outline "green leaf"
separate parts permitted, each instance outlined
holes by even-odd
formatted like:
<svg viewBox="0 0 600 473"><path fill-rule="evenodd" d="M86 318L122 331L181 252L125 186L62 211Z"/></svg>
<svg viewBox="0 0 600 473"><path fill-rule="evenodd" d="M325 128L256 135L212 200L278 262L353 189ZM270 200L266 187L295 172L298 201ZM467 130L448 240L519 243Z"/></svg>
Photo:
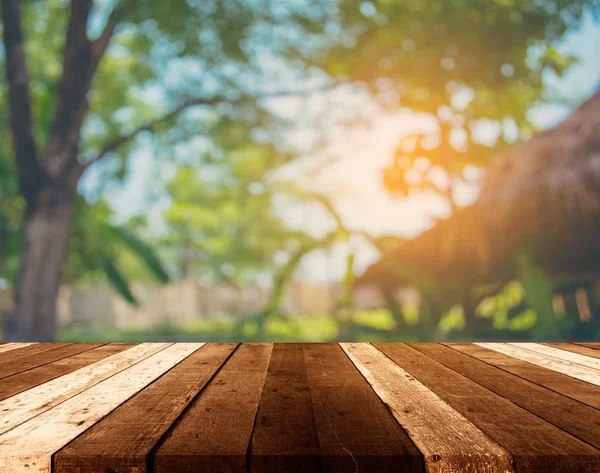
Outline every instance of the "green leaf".
<svg viewBox="0 0 600 473"><path fill-rule="evenodd" d="M111 227L112 229L120 238L145 264L162 284L166 284L171 279L152 249L143 242L132 233L120 227Z"/></svg>
<svg viewBox="0 0 600 473"><path fill-rule="evenodd" d="M559 338L560 334L557 317L556 317L552 303L553 291L553 284L551 280L544 270L535 264L528 253L522 253L518 258L518 278L525 290L525 300L528 306L536 312L537 316L537 328L536 338L543 339L551 338L555 339Z"/></svg>
<svg viewBox="0 0 600 473"><path fill-rule="evenodd" d="M103 267L109 282L120 295L128 302L132 305L137 307L139 304L137 300L131 291L128 283L116 266L113 261L106 259L103 263Z"/></svg>

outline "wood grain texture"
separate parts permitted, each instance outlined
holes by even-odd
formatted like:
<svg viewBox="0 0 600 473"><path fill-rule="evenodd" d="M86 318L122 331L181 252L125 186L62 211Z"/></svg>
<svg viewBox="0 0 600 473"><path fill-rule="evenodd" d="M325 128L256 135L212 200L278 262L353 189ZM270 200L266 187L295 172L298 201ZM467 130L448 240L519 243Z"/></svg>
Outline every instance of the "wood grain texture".
<svg viewBox="0 0 600 473"><path fill-rule="evenodd" d="M514 408L508 409L498 409L483 397L477 396L477 391L473 390L470 395L458 400L470 407L471 397L483 410L496 412L487 412L481 418L474 410L472 414L482 420L487 416L491 416L490 421L495 426L504 430L504 435L508 435L510 442L517 442L516 451L501 439L493 437L517 458L516 465L519 472L519 455L535 454L543 457L550 455L546 460L555 463L553 456L569 455L569 447L572 443L572 439L564 435L563 430L597 448L600 448L600 411L574 400L515 376L447 347L437 344L409 344L412 348L488 390L499 395L536 416L534 424L528 420L531 416L518 415ZM444 376L444 381L439 381L442 391L460 396L460 382L455 381L456 376ZM429 369L426 376L441 376L439 370ZM541 419L558 427L560 435L556 435L556 429L551 429ZM525 435L525 440L516 440L517 435ZM527 461L534 467L538 459ZM402 362L409 372L421 379ZM493 416L499 416L498 422L493 420ZM541 465L539 469L534 471L543 471ZM565 468L559 471L569 471ZM557 462L556 467L561 468Z"/></svg>
<svg viewBox="0 0 600 473"><path fill-rule="evenodd" d="M541 344L535 343L510 343L510 345L525 349L547 356L555 358L594 369L598 371L598 376L600 376L600 360L593 357L586 356L578 353Z"/></svg>
<svg viewBox="0 0 600 473"><path fill-rule="evenodd" d="M42 353L73 344L69 343L33 343L33 344L8 351L0 354L0 377L5 377L3 373L8 372L12 364L21 363L26 365L28 361L35 360L35 356ZM8 376L15 373L5 375ZM30 367L35 367L35 365Z"/></svg>
<svg viewBox="0 0 600 473"><path fill-rule="evenodd" d="M554 343L550 342L548 343L543 343L543 345L564 350L594 358L600 359L600 350L595 349L584 346L571 343Z"/></svg>
<svg viewBox="0 0 600 473"><path fill-rule="evenodd" d="M505 343L477 343L475 344L504 354L566 375L595 385L600 387L600 371L589 367L567 361L551 356L517 346Z"/></svg>
<svg viewBox="0 0 600 473"><path fill-rule="evenodd" d="M227 361L201 394L188 408L151 455L155 473L232 473L247 473L246 454L249 446L269 360L273 346L269 344L260 344L248 343L239 347Z"/></svg>
<svg viewBox="0 0 600 473"><path fill-rule="evenodd" d="M0 472L5 473L20 473L31 470L40 473L51 473L51 456L57 451L139 391L198 349L200 344L181 343L170 346L127 369L113 376L5 433L0 436Z"/></svg>
<svg viewBox="0 0 600 473"><path fill-rule="evenodd" d="M46 411L74 396L85 391L94 385L168 347L168 343L156 344L142 344L54 380L44 383L0 402L0 412L4 413L0 421L0 434L5 432Z"/></svg>
<svg viewBox="0 0 600 473"><path fill-rule="evenodd" d="M510 472L514 471L511 457L509 453L442 400L428 388L374 347L368 344L344 343L341 346L378 395L387 405L396 419L409 435L424 456L426 471L430 473Z"/></svg>
<svg viewBox="0 0 600 473"><path fill-rule="evenodd" d="M0 380L0 401L41 384L69 373L100 360L130 348L136 344L129 343L110 343L54 362L23 372L8 377Z"/></svg>
<svg viewBox="0 0 600 473"><path fill-rule="evenodd" d="M303 348L301 344L274 344L258 408L255 426L252 436L249 459L249 472L254 473L266 473L274 471L283 471L291 473L318 473L320 469L320 450L311 397L305 366Z"/></svg>
<svg viewBox="0 0 600 473"><path fill-rule="evenodd" d="M34 342L15 342L13 343L6 343L0 344L0 353L3 353L17 349L26 347L34 344ZM0 358L0 363L2 360L2 358Z"/></svg>
<svg viewBox="0 0 600 473"><path fill-rule="evenodd" d="M600 342L574 342L574 344L587 347L590 348L600 350Z"/></svg>
<svg viewBox="0 0 600 473"><path fill-rule="evenodd" d="M373 472L384 473L423 472L422 456L419 451L360 373L337 344L305 344L303 347L308 381L310 389L321 454L321 469L322 473Z"/></svg>
<svg viewBox="0 0 600 473"><path fill-rule="evenodd" d="M148 471L147 458L152 450L183 411L194 399L238 345L234 343L215 343L204 346L177 365L155 382L138 393L57 453L54 457L53 473L92 473L102 471L113 471L121 473L144 473Z"/></svg>
<svg viewBox="0 0 600 473"><path fill-rule="evenodd" d="M600 410L600 388L594 385L522 360L470 343L447 343L445 345L498 368L561 394L596 408Z"/></svg>
<svg viewBox="0 0 600 473"><path fill-rule="evenodd" d="M429 345L434 348L435 344L375 344L378 348L436 394L488 436L508 451L514 459L516 471L531 473L592 473L600 470L600 451L557 428L511 402L457 373L418 351L418 349L427 350Z"/></svg>
<svg viewBox="0 0 600 473"><path fill-rule="evenodd" d="M21 357L13 361L0 364L0 379L38 367L73 355L79 353L104 345L100 343L79 343L77 344L66 344L35 354ZM30 347L36 347L35 344Z"/></svg>

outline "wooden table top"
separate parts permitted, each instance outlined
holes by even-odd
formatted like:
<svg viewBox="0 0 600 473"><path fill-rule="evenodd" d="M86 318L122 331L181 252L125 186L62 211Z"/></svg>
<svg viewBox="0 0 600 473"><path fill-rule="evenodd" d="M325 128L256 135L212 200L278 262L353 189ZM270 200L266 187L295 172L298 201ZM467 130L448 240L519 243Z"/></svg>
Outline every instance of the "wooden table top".
<svg viewBox="0 0 600 473"><path fill-rule="evenodd" d="M600 343L420 343L265 344L255 343L140 343L82 344L70 343L0 343L0 472L112 473L379 472L556 472L565 473L600 472Z"/></svg>

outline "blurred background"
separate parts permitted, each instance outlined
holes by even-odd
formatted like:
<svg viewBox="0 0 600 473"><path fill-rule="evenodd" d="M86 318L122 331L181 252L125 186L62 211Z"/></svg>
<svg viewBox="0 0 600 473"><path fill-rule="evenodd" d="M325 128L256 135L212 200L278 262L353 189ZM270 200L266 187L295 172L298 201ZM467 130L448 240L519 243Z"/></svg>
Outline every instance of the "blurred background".
<svg viewBox="0 0 600 473"><path fill-rule="evenodd" d="M293 0L170 0L2 0L2 43L0 47L0 340L120 341L159 340L369 341L498 340L600 340L600 3L596 0Z"/></svg>

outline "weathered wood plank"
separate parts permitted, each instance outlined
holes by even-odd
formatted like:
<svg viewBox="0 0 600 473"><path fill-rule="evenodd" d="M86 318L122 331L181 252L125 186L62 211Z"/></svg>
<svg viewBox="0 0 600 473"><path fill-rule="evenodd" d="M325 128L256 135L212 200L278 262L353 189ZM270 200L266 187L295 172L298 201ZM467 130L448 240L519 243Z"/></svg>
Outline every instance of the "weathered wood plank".
<svg viewBox="0 0 600 473"><path fill-rule="evenodd" d="M0 353L3 353L17 349L26 347L34 344L36 342L15 342L13 343L6 343L0 344ZM2 361L2 358L0 358L0 361Z"/></svg>
<svg viewBox="0 0 600 473"><path fill-rule="evenodd" d="M564 350L594 358L600 359L600 350L594 349L584 346L572 343L555 343L549 342L547 343L543 343L543 345Z"/></svg>
<svg viewBox="0 0 600 473"><path fill-rule="evenodd" d="M584 346L594 349L600 350L600 342L573 342L573 343Z"/></svg>
<svg viewBox="0 0 600 473"><path fill-rule="evenodd" d="M71 356L78 353L84 352L103 345L102 343L79 343L75 344L67 344L36 354L22 357L16 360L9 362L0 363L0 379L38 367L52 362L61 359Z"/></svg>
<svg viewBox="0 0 600 473"><path fill-rule="evenodd" d="M342 343L341 346L355 365L390 409L395 418L406 431L424 456L427 473L488 472L514 472L511 455L424 385L370 344Z"/></svg>
<svg viewBox="0 0 600 473"><path fill-rule="evenodd" d="M124 473L147 473L147 457L163 436L187 406L191 403L237 346L235 343L212 343L204 346L177 365L155 382L141 391L54 455L53 473L90 473L109 471Z"/></svg>
<svg viewBox="0 0 600 473"><path fill-rule="evenodd" d="M21 473L30 469L39 473L51 473L51 455L57 451L128 399L199 348L199 344L182 343L170 346L129 368L113 376L5 433L0 436L0 472L5 473Z"/></svg>
<svg viewBox="0 0 600 473"><path fill-rule="evenodd" d="M447 343L446 345L456 350L510 373L596 408L600 410L600 388L596 386L580 380L510 356L470 343Z"/></svg>
<svg viewBox="0 0 600 473"><path fill-rule="evenodd" d="M321 472L326 473L345 473L355 471L364 472L393 473L408 472L421 473L423 469L422 455L369 385L342 350L337 344L305 344L303 348L321 454Z"/></svg>
<svg viewBox="0 0 600 473"><path fill-rule="evenodd" d="M595 385L600 387L600 371L583 365L577 364L524 348L504 343L475 343L478 345L507 355L566 375Z"/></svg>
<svg viewBox="0 0 600 473"><path fill-rule="evenodd" d="M573 342L574 344L587 347L590 348L600 350L600 342Z"/></svg>
<svg viewBox="0 0 600 473"><path fill-rule="evenodd" d="M0 380L0 401L24 391L66 374L127 349L135 345L131 343L111 343L60 360L23 372L8 377Z"/></svg>
<svg viewBox="0 0 600 473"><path fill-rule="evenodd" d="M32 344L5 352L0 355L0 376L4 378L4 373L9 369L12 364L19 362L35 360L35 355L62 347L65 347L73 343L32 343Z"/></svg>
<svg viewBox="0 0 600 473"><path fill-rule="evenodd" d="M257 413L254 431L252 435L249 459L249 471L253 473L267 473L277 471L304 473L318 473L320 469L320 450L311 397L304 360L303 348L301 344L278 344L274 345L267 371Z"/></svg>
<svg viewBox="0 0 600 473"><path fill-rule="evenodd" d="M445 346L438 344L417 344L412 347L450 369L532 413L538 417L583 440L596 448L600 448L600 411L582 403L509 373ZM506 426L509 431L523 429L522 422L515 417L512 422L514 426L510 422ZM533 442L549 442L557 437L545 435L536 431L535 436L542 436L540 440L534 437ZM553 442L547 453L553 450L563 453L562 443ZM449 380L452 391L456 386ZM508 450L513 451L505 445Z"/></svg>
<svg viewBox="0 0 600 473"><path fill-rule="evenodd" d="M258 344L250 343L240 346L227 361L201 394L184 413L151 455L155 473L246 473L246 457L273 344Z"/></svg>
<svg viewBox="0 0 600 473"><path fill-rule="evenodd" d="M48 410L66 400L84 391L94 385L156 353L170 345L164 342L163 344L142 344L106 359L88 366L59 378L44 383L0 402L0 412L4 413L0 420L0 434L5 432Z"/></svg>
<svg viewBox="0 0 600 473"><path fill-rule="evenodd" d="M548 356L594 369L600 371L600 359L598 359L558 348L536 343L509 343L510 345L529 350L543 355ZM600 377L600 372L598 374Z"/></svg>

